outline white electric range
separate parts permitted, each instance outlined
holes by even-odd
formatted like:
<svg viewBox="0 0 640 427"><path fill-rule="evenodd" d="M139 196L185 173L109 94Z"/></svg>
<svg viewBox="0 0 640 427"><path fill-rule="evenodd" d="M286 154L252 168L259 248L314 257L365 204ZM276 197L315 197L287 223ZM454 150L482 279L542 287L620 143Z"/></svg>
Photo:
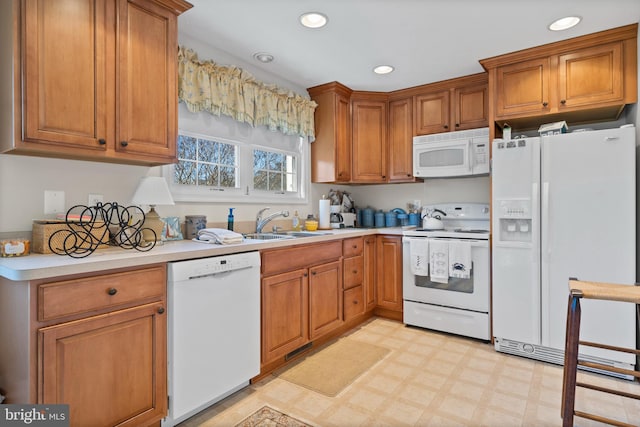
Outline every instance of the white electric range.
<svg viewBox="0 0 640 427"><path fill-rule="evenodd" d="M443 213L441 217L444 228L439 230L415 229L408 229L403 232L403 288L404 324L411 325L490 341L490 259L489 240L490 212L488 204L470 203L448 203L424 206L422 216L435 209Z"/></svg>

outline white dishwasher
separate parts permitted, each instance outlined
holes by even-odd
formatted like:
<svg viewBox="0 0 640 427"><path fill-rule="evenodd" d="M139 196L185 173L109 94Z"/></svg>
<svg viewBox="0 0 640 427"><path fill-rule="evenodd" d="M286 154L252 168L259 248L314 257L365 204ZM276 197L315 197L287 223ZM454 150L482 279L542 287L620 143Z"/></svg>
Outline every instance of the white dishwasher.
<svg viewBox="0 0 640 427"><path fill-rule="evenodd" d="M168 373L169 412L162 425L171 427L249 384L249 380L260 372L260 256L258 251L168 263Z"/></svg>

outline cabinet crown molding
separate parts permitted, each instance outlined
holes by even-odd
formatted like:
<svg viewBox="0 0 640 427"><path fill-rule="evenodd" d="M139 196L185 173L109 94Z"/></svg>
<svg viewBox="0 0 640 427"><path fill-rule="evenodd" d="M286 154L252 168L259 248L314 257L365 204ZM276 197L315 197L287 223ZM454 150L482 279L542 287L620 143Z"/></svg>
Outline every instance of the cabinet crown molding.
<svg viewBox="0 0 640 427"><path fill-rule="evenodd" d="M554 55L562 54L569 51L574 51L582 48L605 44L611 42L637 38L638 23L628 25L581 36L573 38L513 52L484 59L479 61L483 68L488 71L494 68L504 65L529 59Z"/></svg>

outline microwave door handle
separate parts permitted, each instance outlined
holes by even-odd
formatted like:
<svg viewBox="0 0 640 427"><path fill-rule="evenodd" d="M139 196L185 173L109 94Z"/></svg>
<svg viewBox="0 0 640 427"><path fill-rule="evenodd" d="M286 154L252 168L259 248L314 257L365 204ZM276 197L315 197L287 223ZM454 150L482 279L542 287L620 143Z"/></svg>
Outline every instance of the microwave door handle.
<svg viewBox="0 0 640 427"><path fill-rule="evenodd" d="M473 170L473 157L472 142L470 139L468 142L468 166L469 172L472 172Z"/></svg>

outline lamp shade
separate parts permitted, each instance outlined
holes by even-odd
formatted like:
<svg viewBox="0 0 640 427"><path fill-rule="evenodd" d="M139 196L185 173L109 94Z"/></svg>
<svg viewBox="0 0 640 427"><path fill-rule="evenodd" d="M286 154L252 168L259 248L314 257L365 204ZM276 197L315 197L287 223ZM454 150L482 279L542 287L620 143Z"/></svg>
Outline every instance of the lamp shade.
<svg viewBox="0 0 640 427"><path fill-rule="evenodd" d="M165 179L161 177L143 177L140 182L132 198L132 203L138 205L174 205L174 202Z"/></svg>

